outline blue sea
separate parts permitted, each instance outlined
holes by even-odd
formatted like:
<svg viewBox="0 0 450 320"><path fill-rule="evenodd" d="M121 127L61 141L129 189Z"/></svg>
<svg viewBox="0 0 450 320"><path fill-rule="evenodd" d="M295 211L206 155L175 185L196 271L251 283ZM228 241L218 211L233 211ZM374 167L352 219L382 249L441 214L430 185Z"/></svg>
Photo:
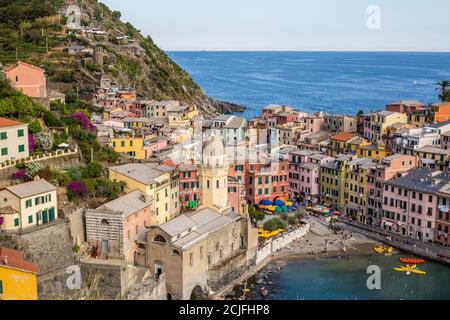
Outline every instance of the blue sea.
<svg viewBox="0 0 450 320"><path fill-rule="evenodd" d="M428 103L437 101L436 82L450 79L450 53L427 53L349 52L168 52L169 56L192 76L208 95L221 100L237 103L248 108L244 115L250 117L260 114L261 108L270 103L291 105L300 110L311 112L323 110L332 113L356 114L358 110L368 111L382 109L388 103L401 100L417 100Z"/></svg>

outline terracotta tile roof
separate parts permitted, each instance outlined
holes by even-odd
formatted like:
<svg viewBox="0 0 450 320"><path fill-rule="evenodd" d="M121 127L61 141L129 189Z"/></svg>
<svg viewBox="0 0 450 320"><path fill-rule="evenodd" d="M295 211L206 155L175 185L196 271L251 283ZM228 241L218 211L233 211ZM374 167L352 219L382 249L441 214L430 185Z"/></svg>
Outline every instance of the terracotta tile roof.
<svg viewBox="0 0 450 320"><path fill-rule="evenodd" d="M7 72L21 65L22 65L39 70L40 71L45 72L45 70L36 66L26 63L22 61L18 61L17 63L10 65L6 67L5 67L4 71Z"/></svg>
<svg viewBox="0 0 450 320"><path fill-rule="evenodd" d="M343 132L339 133L330 137L331 140L339 141L343 141L344 142L349 140L355 136L356 136L356 134L351 132Z"/></svg>
<svg viewBox="0 0 450 320"><path fill-rule="evenodd" d="M8 127L19 126L17 125L22 125L24 124L18 121L12 120L5 118L1 118L0 116L0 128Z"/></svg>
<svg viewBox="0 0 450 320"><path fill-rule="evenodd" d="M39 269L37 264L27 262L23 260L23 253L19 251L3 247L0 247L0 267L7 267L24 271L35 273L37 273Z"/></svg>

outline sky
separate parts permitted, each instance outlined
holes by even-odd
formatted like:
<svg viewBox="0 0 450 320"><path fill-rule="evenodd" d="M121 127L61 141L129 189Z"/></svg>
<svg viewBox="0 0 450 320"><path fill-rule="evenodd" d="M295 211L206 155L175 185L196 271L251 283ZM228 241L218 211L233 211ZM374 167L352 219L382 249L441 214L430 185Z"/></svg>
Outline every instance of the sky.
<svg viewBox="0 0 450 320"><path fill-rule="evenodd" d="M163 50L172 51L193 51L206 50L229 51L423 51L450 51L450 25L448 15L450 11L450 0L444 0L209 0L100 0L114 10L121 11L123 20L132 24L145 35L150 35Z"/></svg>

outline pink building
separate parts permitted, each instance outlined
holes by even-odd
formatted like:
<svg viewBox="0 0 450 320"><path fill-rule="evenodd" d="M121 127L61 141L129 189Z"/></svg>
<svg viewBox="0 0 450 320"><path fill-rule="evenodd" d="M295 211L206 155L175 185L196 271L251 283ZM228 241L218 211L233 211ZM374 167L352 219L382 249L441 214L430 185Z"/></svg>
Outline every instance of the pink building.
<svg viewBox="0 0 450 320"><path fill-rule="evenodd" d="M6 77L10 80L12 86L16 89L24 93L25 95L36 98L46 98L47 94L45 70L35 66L25 63L19 60L17 63L6 68L5 69L5 73Z"/></svg>
<svg viewBox="0 0 450 320"><path fill-rule="evenodd" d="M307 130L311 133L318 133L322 131L326 130L325 118L324 117L323 113L319 112L320 113L316 113L308 115L305 119L305 123Z"/></svg>
<svg viewBox="0 0 450 320"><path fill-rule="evenodd" d="M373 169L369 171L367 191L369 192L367 214L366 222L371 225L381 227L381 225L383 214L382 206L383 202L383 191L385 182L414 168L418 165L418 161L416 157L407 155L397 154L385 158Z"/></svg>
<svg viewBox="0 0 450 320"><path fill-rule="evenodd" d="M157 154L168 147L168 139L164 137L160 136L147 140L145 140L144 143L143 150L147 151L146 152L147 158L149 158L153 157L153 155Z"/></svg>
<svg viewBox="0 0 450 320"><path fill-rule="evenodd" d="M230 205L236 213L242 213L242 204L245 203L243 191L243 187L242 182L233 177L228 176L228 201Z"/></svg>
<svg viewBox="0 0 450 320"><path fill-rule="evenodd" d="M278 125L287 124L298 122L299 118L299 113L294 111L292 112L283 112L276 115L277 123Z"/></svg>
<svg viewBox="0 0 450 320"><path fill-rule="evenodd" d="M315 202L319 196L319 186L320 164L326 163L335 159L325 155L317 151L305 150L300 150L298 151L294 151L289 154L289 181L290 197L295 199L302 200L305 202Z"/></svg>
<svg viewBox="0 0 450 320"><path fill-rule="evenodd" d="M433 241L435 236L435 224L437 216L438 200L437 192L450 181L450 176L441 172L432 172L427 168L414 168L401 177L392 179L386 182L384 186L383 197L383 211L382 226L386 230L398 233L416 239L427 241Z"/></svg>
<svg viewBox="0 0 450 320"><path fill-rule="evenodd" d="M450 131L449 131L441 134L441 148L446 150L450 149Z"/></svg>
<svg viewBox="0 0 450 320"><path fill-rule="evenodd" d="M386 105L386 110L392 112L405 113L410 114L416 111L422 110L424 108L424 104L418 101L413 101L405 100L403 101L397 102Z"/></svg>
<svg viewBox="0 0 450 320"><path fill-rule="evenodd" d="M136 190L127 194L101 206L94 210L87 210L85 215L86 219L86 230L87 242L97 248L95 255L105 259L120 259L132 262L134 261L134 254L137 248L136 243L140 235L146 231L148 227L157 225L156 215L152 212L153 199L145 193L139 190Z"/></svg>

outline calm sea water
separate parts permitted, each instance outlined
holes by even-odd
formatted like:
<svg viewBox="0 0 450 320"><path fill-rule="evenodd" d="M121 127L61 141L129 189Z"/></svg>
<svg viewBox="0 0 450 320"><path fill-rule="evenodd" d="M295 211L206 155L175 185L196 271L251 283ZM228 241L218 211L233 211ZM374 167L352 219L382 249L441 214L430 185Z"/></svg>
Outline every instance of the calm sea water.
<svg viewBox="0 0 450 320"><path fill-rule="evenodd" d="M393 270L392 268L402 266L398 255L387 257L379 255L371 255L369 256L356 256L349 259L327 258L318 260L302 261L289 261L279 273L273 273L270 280L273 284L270 289L276 289L278 293L269 295L269 300L408 300L446 300L450 299L450 268L444 265L428 262L419 266L420 269L426 271L427 275L408 275ZM381 267L381 290L368 290L366 284L368 276L367 267L371 265L377 265ZM251 294L251 299L262 299L258 290Z"/></svg>
<svg viewBox="0 0 450 320"><path fill-rule="evenodd" d="M436 82L450 78L450 53L379 53L345 52L168 52L169 56L188 72L207 94L218 99L237 103L247 107L246 118L259 114L262 107L271 103L290 105L308 112L323 110L332 113L341 113L354 114L360 109L367 111L382 109L387 103L405 99L415 99L425 102L437 102Z"/></svg>

